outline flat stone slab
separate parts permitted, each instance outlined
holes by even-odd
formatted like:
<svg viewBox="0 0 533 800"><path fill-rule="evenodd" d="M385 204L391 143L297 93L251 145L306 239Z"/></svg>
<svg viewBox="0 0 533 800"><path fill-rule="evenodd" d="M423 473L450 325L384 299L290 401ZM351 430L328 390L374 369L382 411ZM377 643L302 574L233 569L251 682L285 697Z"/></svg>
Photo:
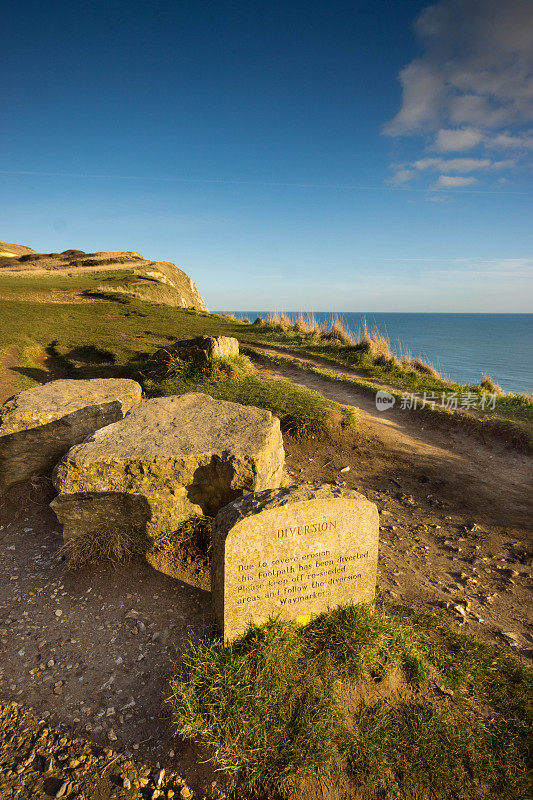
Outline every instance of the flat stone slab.
<svg viewBox="0 0 533 800"><path fill-rule="evenodd" d="M72 446L79 443L96 430L122 419L129 410L141 400L142 390L137 382L127 379L92 379L88 380L60 379L23 391L9 399L0 409L0 492L20 481L49 472Z"/></svg>
<svg viewBox="0 0 533 800"><path fill-rule="evenodd" d="M201 393L189 393L184 395L151 399L132 409L124 419L96 432L84 442L72 448L55 469L54 484L59 494L51 505L64 528L64 539L109 527L111 534L114 525L119 524L156 541L160 535L172 533L186 520L195 516L214 516L223 506L244 493L279 486L283 476L284 452L279 420L266 410L215 399Z"/></svg>
<svg viewBox="0 0 533 800"><path fill-rule="evenodd" d="M304 624L317 614L342 604L372 601L375 593L379 531L379 517L376 505L357 492L325 484L308 484L255 493L233 501L217 514L213 536L211 578L215 618L225 639L231 640L244 633L250 622L261 624L272 615Z"/></svg>

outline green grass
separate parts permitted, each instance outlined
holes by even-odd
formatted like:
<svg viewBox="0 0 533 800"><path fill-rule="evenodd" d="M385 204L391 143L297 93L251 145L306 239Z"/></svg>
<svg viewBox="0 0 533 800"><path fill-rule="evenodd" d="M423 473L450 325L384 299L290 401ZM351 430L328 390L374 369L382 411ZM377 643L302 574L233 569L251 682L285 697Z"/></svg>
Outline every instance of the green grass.
<svg viewBox="0 0 533 800"><path fill-rule="evenodd" d="M432 393L472 391L478 397L484 389L480 384L464 386L409 368L399 362L335 340L324 340L312 335L292 330L283 331L271 324L251 325L221 315L193 312L127 297L113 291L136 280L131 271L115 270L90 273L0 276L0 309L3 323L0 330L0 360L7 350L14 351L20 363L13 391L43 380L48 371L37 363L46 359L46 351L54 341L54 356L49 363L59 365L68 374L78 377L122 375L133 376L141 370L148 354L160 346L173 340L201 334L233 336L257 344L273 344L302 353L321 356L340 366L352 367L361 371L361 380L368 381L369 391L389 386L400 397L402 392ZM497 398L495 411L483 413L483 417L517 423L531 435L533 420L533 402L525 395L502 395ZM82 348L106 351L114 361L96 363L85 357ZM71 303L72 292L94 294L107 302ZM57 302L65 292L65 303ZM48 302L52 292L56 303Z"/></svg>
<svg viewBox="0 0 533 800"><path fill-rule="evenodd" d="M192 643L178 661L171 682L171 702L179 733L206 743L215 754L214 760L224 772L236 797L284 798L317 796L320 782L342 783L346 797L375 800L389 798L480 799L525 800L532 788L527 776L531 742L533 682L532 672L508 654L452 630L441 617L378 601L375 606L346 606L320 616L303 628L274 619L262 627L252 627L237 641L225 645L218 637Z"/></svg>
<svg viewBox="0 0 533 800"><path fill-rule="evenodd" d="M74 275L30 276L0 276L0 313L2 317L0 328L0 363L7 352L15 356L19 365L8 373L15 391L43 381L48 377L50 368L58 367L62 374L82 377L130 376L138 373L149 355L157 348L174 340L202 334L234 336L242 326L223 317L165 306L114 295L106 302L70 302L73 290L94 290L101 285L103 277L123 277L125 273L104 272ZM66 302L45 302L52 291L56 300L64 291ZM97 362L93 356L98 352L107 352L109 360Z"/></svg>
<svg viewBox="0 0 533 800"><path fill-rule="evenodd" d="M356 416L349 409L327 400L321 394L281 381L264 379L257 375L248 359L243 356L217 360L205 369L173 359L162 366L147 366L147 375L151 369L157 373L163 371L166 375L146 379L143 385L148 396L164 396L194 392L202 392L218 399L266 408L280 419L282 430L296 437L320 436L337 427L340 421L344 427L355 428Z"/></svg>

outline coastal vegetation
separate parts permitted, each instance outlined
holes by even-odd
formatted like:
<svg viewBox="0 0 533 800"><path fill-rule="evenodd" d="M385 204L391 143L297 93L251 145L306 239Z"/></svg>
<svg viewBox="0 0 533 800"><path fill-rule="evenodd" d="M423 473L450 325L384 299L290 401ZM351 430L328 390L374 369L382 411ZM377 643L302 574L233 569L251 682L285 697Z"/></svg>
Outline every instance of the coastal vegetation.
<svg viewBox="0 0 533 800"><path fill-rule="evenodd" d="M528 445L533 431L533 402L529 396L501 392L487 375L479 384L461 385L442 377L433 366L409 353L393 354L390 343L379 331L364 328L354 337L338 318L324 329L312 314L300 314L293 323L286 314L273 313L268 320L245 321L226 315L170 307L160 303L144 301L122 292L131 280L131 270L96 272L0 275L0 304L4 323L0 335L0 357L5 381L8 362L12 392L28 387L53 375L71 377L122 376L143 379L147 362L154 350L179 339L201 334L236 336L244 346L273 345L291 355L310 354L352 372L347 378L336 376L335 380L350 380L361 389L371 393L384 388L400 400L404 393L441 397L443 393L459 395L466 393L476 401L477 410L442 409L439 404L427 404L423 413L434 412L450 420L475 425L478 420L492 420L521 446ZM257 402L257 380L239 379L240 402L244 402L247 392L251 402ZM222 382L203 376L211 391L222 391ZM494 407L480 408L481 397L494 394ZM113 287L113 292L102 292L102 286ZM328 367L316 367L327 377ZM186 380L192 386L190 374Z"/></svg>
<svg viewBox="0 0 533 800"><path fill-rule="evenodd" d="M257 375L252 363L246 356L231 357L214 361L204 367L188 362L181 361L170 353L168 359L161 367L156 365L151 373L149 365L147 373L155 376L146 380L144 384L146 393L150 396L172 395L200 391L219 399L266 408L279 418L283 432L302 438L323 434L337 427L340 422L343 427L356 428L356 411L327 400L317 392L280 381L266 379Z"/></svg>
<svg viewBox="0 0 533 800"><path fill-rule="evenodd" d="M251 627L242 638L226 645L221 639L205 638L191 644L178 661L171 682L171 703L180 733L209 745L235 796L289 798L344 796L376 800L383 797L480 799L496 797L520 800L528 795L528 740L533 720L532 697L533 673L510 655L455 631L439 616L378 600L374 606L345 606L320 616L303 628L274 619L262 627Z"/></svg>

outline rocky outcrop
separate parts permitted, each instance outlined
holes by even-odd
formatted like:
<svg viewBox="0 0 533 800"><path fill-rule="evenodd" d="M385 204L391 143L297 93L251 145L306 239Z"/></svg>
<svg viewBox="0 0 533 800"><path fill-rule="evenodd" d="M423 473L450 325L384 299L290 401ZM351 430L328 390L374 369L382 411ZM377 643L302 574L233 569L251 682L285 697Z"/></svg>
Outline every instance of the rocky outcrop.
<svg viewBox="0 0 533 800"><path fill-rule="evenodd" d="M49 472L73 445L79 443L96 430L122 419L132 407L140 402L142 391L140 385L133 380L123 379L94 379L90 380L57 380L24 391L9 399L0 409L0 492L20 481Z"/></svg>
<svg viewBox="0 0 533 800"><path fill-rule="evenodd" d="M35 274L62 271L74 272L107 271L128 271L127 279L120 275L102 283L93 293L126 295L144 300L161 304L207 312L207 307L196 285L186 273L171 262L154 262L133 251L94 252L90 253L71 249L58 253L36 253L32 250L23 246L4 244L0 244L0 272L30 272Z"/></svg>
<svg viewBox="0 0 533 800"><path fill-rule="evenodd" d="M220 336L216 337L204 336L199 336L194 338L176 342L170 346L158 350L154 355L155 361L165 361L171 356L177 357L181 360L198 364L203 365L212 360L216 359L239 356L239 343L236 338Z"/></svg>
<svg viewBox="0 0 533 800"><path fill-rule="evenodd" d="M279 486L283 475L284 453L279 421L269 411L214 399L204 394L189 394L150 400L131 410L124 419L96 432L84 442L72 448L56 467L53 480L59 496L50 504L64 527L63 534L66 541L74 537L112 535L117 525L126 526L132 535L145 537L148 543L170 536L190 518L215 515L224 505L244 493Z"/></svg>

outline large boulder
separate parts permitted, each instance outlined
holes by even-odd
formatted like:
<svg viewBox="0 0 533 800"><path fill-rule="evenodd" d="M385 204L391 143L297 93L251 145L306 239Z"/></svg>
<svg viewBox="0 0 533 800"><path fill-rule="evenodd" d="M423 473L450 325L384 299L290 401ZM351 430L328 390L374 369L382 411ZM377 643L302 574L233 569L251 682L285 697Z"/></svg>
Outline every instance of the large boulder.
<svg viewBox="0 0 533 800"><path fill-rule="evenodd" d="M96 430L122 419L132 407L140 402L142 391L140 385L133 380L120 379L66 380L60 379L23 391L9 399L0 409L0 493L19 481L48 472L65 454L72 446L79 443Z"/></svg>
<svg viewBox="0 0 533 800"><path fill-rule="evenodd" d="M192 362L202 366L213 360L217 359L239 356L239 343L236 338L221 336L213 337L205 335L178 341L169 346L158 350L154 355L154 359L166 361L171 355L183 361Z"/></svg>
<svg viewBox="0 0 533 800"><path fill-rule="evenodd" d="M117 526L155 543L170 536L191 518L213 516L229 502L244 493L279 486L283 475L284 452L279 420L266 410L214 399L199 393L152 399L131 410L124 419L96 432L84 442L72 448L56 468L53 481L59 495L51 504L62 526L65 542L80 536L113 536Z"/></svg>

